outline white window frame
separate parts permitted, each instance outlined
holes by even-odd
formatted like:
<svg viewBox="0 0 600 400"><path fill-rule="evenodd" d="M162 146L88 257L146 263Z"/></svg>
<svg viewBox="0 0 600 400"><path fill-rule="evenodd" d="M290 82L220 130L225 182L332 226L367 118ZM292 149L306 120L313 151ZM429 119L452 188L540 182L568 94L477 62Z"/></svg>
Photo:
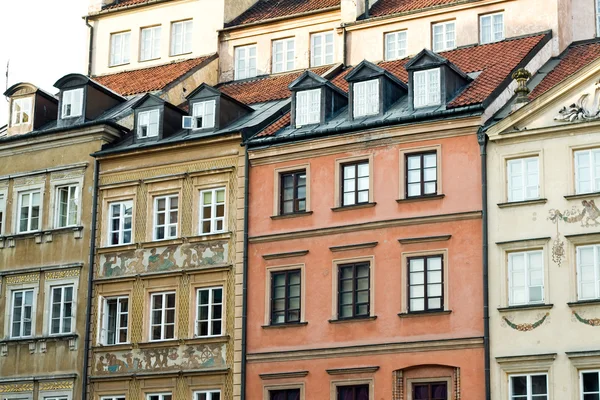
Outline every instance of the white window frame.
<svg viewBox="0 0 600 400"><path fill-rule="evenodd" d="M226 232L227 226L227 192L226 187L217 187L215 188L200 190L199 207L199 231L200 235L206 235ZM210 205L211 211L211 218L204 218L203 212L203 208L207 206L203 205L204 194L211 192L212 200ZM217 206L222 204L224 207L224 213L223 217L216 217ZM217 192L222 190L224 193L224 201L221 203L216 201L217 199ZM210 231L205 232L203 229L203 222L205 222L210 220ZM216 230L217 221L222 220L222 230Z"/></svg>
<svg viewBox="0 0 600 400"><path fill-rule="evenodd" d="M49 311L48 330L50 335L61 335L73 333L75 330L75 325L76 293L76 288L74 284L59 284L59 285L50 285L49 304L50 313ZM53 307L54 303L54 290L60 288L60 309L58 317L59 319L59 332L52 332L52 323L55 318ZM72 292L71 305L71 313L70 317L64 315L66 302L65 300L65 289L71 288ZM64 324L66 317L71 319L70 330L68 331L64 331Z"/></svg>
<svg viewBox="0 0 600 400"><path fill-rule="evenodd" d="M600 173L597 174L595 170L595 159L597 158L597 163L600 170L600 148L593 148L591 149L579 150L574 152L575 183L575 188L576 194L583 194L600 192ZM579 157L584 155L588 157L587 158L589 173L590 190L586 191L582 191L580 182L581 174L581 168L579 164Z"/></svg>
<svg viewBox="0 0 600 400"><path fill-rule="evenodd" d="M539 199L540 197L540 158L537 156L506 160L507 182L507 198L508 202L516 202ZM528 185L528 180L530 176L535 176L536 181L535 185ZM520 176L521 182L521 184L517 186L514 185L513 178L516 178ZM516 166L520 166L521 170L520 175L515 174L513 171ZM521 190L521 196L516 196L512 193L516 190ZM535 161L535 170L531 169L530 161ZM527 192L535 190L535 195L529 196Z"/></svg>
<svg viewBox="0 0 600 400"><path fill-rule="evenodd" d="M333 64L335 61L335 39L333 31L326 31L324 32L312 33L310 37L311 48L310 67L316 67ZM316 43L319 38L319 44ZM328 51L328 47L330 47L330 51Z"/></svg>
<svg viewBox="0 0 600 400"><path fill-rule="evenodd" d="M415 109L442 105L441 104L441 72L440 68L429 69L420 71L414 71L413 76L413 103ZM420 85L417 83L422 75L424 78L424 84ZM419 102L421 90L423 92L424 102ZM432 84L437 84L437 92L432 91Z"/></svg>
<svg viewBox="0 0 600 400"><path fill-rule="evenodd" d="M144 139L146 138L157 137L159 133L160 123L160 111L157 109L152 109L154 110L140 111L137 116L137 134L138 138ZM143 127L146 127L146 133L147 134L143 135ZM152 120L155 119L155 121Z"/></svg>
<svg viewBox="0 0 600 400"><path fill-rule="evenodd" d="M213 398L213 394L218 394L220 399L222 400L221 391L219 390L200 390L202 391L198 391L194 392L194 399L192 400L200 400L200 395L205 394L206 396L206 400L217 400Z"/></svg>
<svg viewBox="0 0 600 400"><path fill-rule="evenodd" d="M62 93L61 106L61 118L64 119L71 118L75 118L81 116L83 111L83 94L84 88L76 88L78 89L67 90ZM69 114L66 113L67 109L69 110Z"/></svg>
<svg viewBox="0 0 600 400"><path fill-rule="evenodd" d="M389 61L394 60L401 59L407 56L407 47L408 45L407 30L400 31L392 32L384 34L384 47L385 61Z"/></svg>
<svg viewBox="0 0 600 400"><path fill-rule="evenodd" d="M5 193L0 192L0 236L4 236L5 229L6 209L6 197L7 197Z"/></svg>
<svg viewBox="0 0 600 400"><path fill-rule="evenodd" d="M170 55L175 56L184 54L191 53L193 49L193 22L192 18L187 20L174 22L171 23L171 36ZM181 32L180 34L176 31L181 27Z"/></svg>
<svg viewBox="0 0 600 400"><path fill-rule="evenodd" d="M124 200L122 201L117 201L108 203L108 221L107 230L108 234L107 238L107 242L109 246L117 246L121 245L130 244L134 242L133 234L134 236L133 225L134 220L133 217L133 200ZM130 218L131 218L131 229L124 229L125 220L126 216L124 215L128 204L132 210ZM119 216L115 218L112 214L112 205L119 205ZM119 229L115 231L112 230L112 221L118 217L119 223ZM116 244L111 242L112 234L118 232L119 236L119 240ZM125 243L123 238L126 231L130 231L130 241Z"/></svg>
<svg viewBox="0 0 600 400"><path fill-rule="evenodd" d="M104 396L100 397L100 400L126 400L126 396L124 395L114 395L112 396Z"/></svg>
<svg viewBox="0 0 600 400"><path fill-rule="evenodd" d="M577 246L576 250L577 262L577 297L579 301L589 300L600 299L600 245L598 244L591 245ZM592 282L583 282L583 277L581 257L581 251L588 249L593 249L593 258L594 278ZM591 297L583 297L582 294L583 293L582 286L584 283L591 284L595 284L595 296Z"/></svg>
<svg viewBox="0 0 600 400"><path fill-rule="evenodd" d="M495 12L497 13L486 14L480 16L480 44L487 44L496 42L504 40L504 12ZM484 32L484 21L489 19L489 40L484 40L484 35L488 32ZM499 16L501 19L501 30L499 31L496 30L497 26L495 21Z"/></svg>
<svg viewBox="0 0 600 400"><path fill-rule="evenodd" d="M65 185L56 186L55 191L55 217L54 226L57 228L63 228L68 227L77 226L79 222L80 210L81 198L81 194L80 185L76 184L67 184ZM67 199L66 225L61 225L60 223L61 215L60 211L61 207L61 202L60 191L66 188L68 201ZM75 210L75 219L74 223L69 223L69 217L71 213L72 201L76 202L74 203ZM75 189L75 198L74 200L71 199L71 189Z"/></svg>
<svg viewBox="0 0 600 400"><path fill-rule="evenodd" d="M584 372L586 374L595 373L599 375L599 379L600 381L600 370L582 370L580 371L579 372L579 386L580 400L584 400L584 395L587 394L598 394L600 397L600 391L592 392L584 392L583 381L583 376Z"/></svg>
<svg viewBox="0 0 600 400"><path fill-rule="evenodd" d="M194 331L196 337L207 337L224 336L224 326L223 322L224 312L224 290L223 286L216 286L214 287L204 287L196 289L196 310L195 327ZM208 335L201 335L199 326L200 322L208 322ZM206 319L200 320L200 307L208 307L208 318ZM200 301L201 298L200 293L207 291L209 296L208 304L201 304ZM214 294L216 290L221 290L221 302L217 304L214 300ZM219 305L221 306L221 313L218 318L213 315L213 307ZM220 321L220 333L216 334L213 331L213 322Z"/></svg>
<svg viewBox="0 0 600 400"><path fill-rule="evenodd" d="M12 99L11 122L11 126L17 126L31 123L32 113L32 97L23 97L23 98ZM24 121L23 115L27 115L27 121ZM15 110L18 105L20 107L19 111Z"/></svg>
<svg viewBox="0 0 600 400"><path fill-rule="evenodd" d="M27 233L40 231L42 228L43 195L42 189L36 189L26 190L18 192L18 199L17 216L16 223L17 233ZM30 195L29 199L27 224L27 228L25 230L21 230L21 218L20 216L22 207L23 197L25 195ZM32 221L33 195L37 193L39 195L38 216L38 224L37 229L32 229L31 224Z"/></svg>
<svg viewBox="0 0 600 400"><path fill-rule="evenodd" d="M544 304L545 298L545 275L544 256L542 250L529 250L525 251L521 251L508 253L508 276L509 306L513 306L535 304ZM525 277L524 288L526 296L526 302L514 303L514 298L513 291L515 288L513 280L513 261L514 257L522 255L524 260L524 268L523 273ZM529 263L529 257L534 254L539 254L541 258L541 267L540 271L541 279L541 285L531 285L531 278L530 274L532 269ZM530 298L530 289L536 287L541 287L541 300L537 301L532 301Z"/></svg>
<svg viewBox="0 0 600 400"><path fill-rule="evenodd" d="M179 233L179 227L180 205L179 196L175 194L176 195L170 195L158 196L154 198L153 233L153 240L156 241L174 239L178 237ZM160 225L158 221L159 212L158 209L158 200L165 200L165 210L161 213L165 214L164 224ZM177 220L174 224L170 222L170 215L173 211L177 214ZM160 227L164 228L164 238L159 238L157 232ZM177 208L172 208L172 200L177 198ZM175 227L175 235L170 235L170 228Z"/></svg>
<svg viewBox="0 0 600 400"><path fill-rule="evenodd" d="M110 54L109 67L117 66L129 64L130 60L130 51L131 35L131 31L127 31L123 32L112 33L110 36Z"/></svg>
<svg viewBox="0 0 600 400"><path fill-rule="evenodd" d="M149 27L141 28L140 33L140 61L147 61L161 58L160 57L161 51L161 42L162 26L158 25Z"/></svg>
<svg viewBox="0 0 600 400"><path fill-rule="evenodd" d="M36 300L37 290L33 287L28 287L24 288L15 288L10 291L10 318L8 330L8 336L12 339L33 337L35 333ZM30 313L31 317L29 321L31 325L30 334L26 335L23 334L23 327L25 322L24 311L24 297L21 306L21 312L20 331L18 335L13 335L13 328L15 313L15 295L20 292L24 296L26 292L32 292L31 296Z"/></svg>
<svg viewBox="0 0 600 400"><path fill-rule="evenodd" d="M379 104L380 102L380 92L379 79L375 79L353 83L353 114L354 118L379 114L380 110Z"/></svg>
<svg viewBox="0 0 600 400"><path fill-rule="evenodd" d="M172 340L176 338L177 310L177 296L175 291L168 291L164 292L158 292L150 294L150 318L149 341L154 342L164 340ZM158 310L153 308L153 299L157 296L162 296L163 300L162 302L161 315L161 319L160 323L155 323L154 318L154 311ZM156 339L152 339L152 331L154 326L161 326L161 333L160 338ZM175 302L174 307L171 308L167 307L167 296L171 294L175 296ZM173 323L166 323L166 312L173 309L174 315L174 319ZM167 324L173 326L173 338L165 338Z"/></svg>
<svg viewBox="0 0 600 400"><path fill-rule="evenodd" d="M432 24L431 30L432 40L432 48L434 52L439 52L451 50L456 48L456 20L448 21ZM441 28L442 36L443 40L441 46L436 46L436 41L435 32L436 28ZM453 26L451 31L453 35L452 39L448 39L449 29L450 26Z"/></svg>
<svg viewBox="0 0 600 400"><path fill-rule="evenodd" d="M209 129L215 127L216 105L216 100L209 100L205 101L200 101L193 104L192 114L195 120L195 129ZM202 121L200 125L198 125L198 118L201 117Z"/></svg>
<svg viewBox="0 0 600 400"><path fill-rule="evenodd" d="M541 399L540 395L532 396L531 390L532 392L531 377L534 376L542 376L542 375L546 377L546 388L547 392L545 395L545 400L550 399L549 388L550 390L548 379L548 374L544 372L539 373L519 374L512 374L508 375L508 382L509 400L514 400L513 397L511 380L515 377L523 377L523 376L527 377L527 397L519 397L515 399L522 400L536 400Z"/></svg>
<svg viewBox="0 0 600 400"><path fill-rule="evenodd" d="M99 334L98 342L105 346L109 346L129 343L129 329L130 317L129 313L130 307L130 303L129 296L116 296L112 297L103 297L101 302L102 312L100 313L101 317L101 327ZM108 343L108 328L109 320L108 301L116 300L117 304L115 332L115 343ZM124 329L126 333L127 338L124 342L119 340L119 332ZM127 300L127 312L122 312L120 311L123 300ZM121 321L120 317L125 314L127 317L127 326L121 326Z"/></svg>
<svg viewBox="0 0 600 400"><path fill-rule="evenodd" d="M153 396L157 396L157 400L172 400L173 398L173 396L171 392L165 392L161 393L148 393L146 396L146 400L151 400Z"/></svg>
<svg viewBox="0 0 600 400"><path fill-rule="evenodd" d="M321 89L313 89L300 91L295 93L295 124L297 128L306 125L316 124L320 123L321 115Z"/></svg>
<svg viewBox="0 0 600 400"><path fill-rule="evenodd" d="M295 69L295 38L288 38L284 39L274 40L272 43L272 73L279 73L291 71ZM277 51L276 46L281 45L281 51ZM281 52L281 59L282 60L278 61L277 57Z"/></svg>
<svg viewBox="0 0 600 400"><path fill-rule="evenodd" d="M257 47L255 43L250 45L239 46L234 49L234 80L238 80L256 77L257 75ZM243 67L239 65L243 63Z"/></svg>
<svg viewBox="0 0 600 400"><path fill-rule="evenodd" d="M600 37L600 0L596 0L595 3L596 8L595 6L596 14L595 12L596 18L596 36L599 37Z"/></svg>

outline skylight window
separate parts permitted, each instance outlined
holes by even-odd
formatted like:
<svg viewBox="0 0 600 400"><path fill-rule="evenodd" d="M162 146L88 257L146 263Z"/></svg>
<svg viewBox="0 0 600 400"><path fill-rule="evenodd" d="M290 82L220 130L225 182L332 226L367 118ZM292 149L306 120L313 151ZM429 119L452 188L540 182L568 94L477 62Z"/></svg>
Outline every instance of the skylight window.
<svg viewBox="0 0 600 400"><path fill-rule="evenodd" d="M296 127L300 127L304 125L316 124L320 122L321 98L321 90L319 89L300 91L296 93L296 101L295 114Z"/></svg>
<svg viewBox="0 0 600 400"><path fill-rule="evenodd" d="M138 113L138 124L137 133L139 138L143 138L154 137L158 136L159 118L159 110L150 110Z"/></svg>
<svg viewBox="0 0 600 400"><path fill-rule="evenodd" d="M78 88L80 89L76 89L65 91L62 96L62 112L61 114L63 119L68 118L72 118L76 117L81 116L82 112L83 98L83 88Z"/></svg>
<svg viewBox="0 0 600 400"><path fill-rule="evenodd" d="M441 101L440 68L436 68L422 71L415 71L413 76L414 88L414 107L416 108L434 106L440 105Z"/></svg>
<svg viewBox="0 0 600 400"><path fill-rule="evenodd" d="M358 117L370 115L375 115L379 113L379 79L369 80L370 81L357 82L353 84L353 114L355 118Z"/></svg>

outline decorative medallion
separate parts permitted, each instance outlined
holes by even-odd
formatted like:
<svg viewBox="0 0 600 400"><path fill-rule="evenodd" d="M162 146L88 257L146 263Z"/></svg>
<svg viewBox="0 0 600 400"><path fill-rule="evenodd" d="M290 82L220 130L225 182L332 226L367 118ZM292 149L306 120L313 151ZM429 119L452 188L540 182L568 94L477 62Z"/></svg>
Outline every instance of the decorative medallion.
<svg viewBox="0 0 600 400"><path fill-rule="evenodd" d="M595 318L589 319L585 318L579 314L575 311L572 311L573 315L575 316L576 320L582 323L593 327L597 327L600 326L600 318Z"/></svg>
<svg viewBox="0 0 600 400"><path fill-rule="evenodd" d="M73 381L58 381L54 382L41 382L39 388L40 391L64 390L72 389L73 387Z"/></svg>
<svg viewBox="0 0 600 400"><path fill-rule="evenodd" d="M79 277L80 273L80 269L70 269L68 270L49 271L45 273L45 279L48 280L55 280L68 278L75 277Z"/></svg>
<svg viewBox="0 0 600 400"><path fill-rule="evenodd" d="M12 275L7 277L7 284L11 285L12 284L20 284L25 283L38 282L40 278L40 277L39 273L31 273L33 274L17 275Z"/></svg>
<svg viewBox="0 0 600 400"><path fill-rule="evenodd" d="M547 312L539 319L533 323L528 323L516 324L512 322L504 315L502 318L510 328L523 332L531 331L537 328L543 324L549 316L549 313Z"/></svg>

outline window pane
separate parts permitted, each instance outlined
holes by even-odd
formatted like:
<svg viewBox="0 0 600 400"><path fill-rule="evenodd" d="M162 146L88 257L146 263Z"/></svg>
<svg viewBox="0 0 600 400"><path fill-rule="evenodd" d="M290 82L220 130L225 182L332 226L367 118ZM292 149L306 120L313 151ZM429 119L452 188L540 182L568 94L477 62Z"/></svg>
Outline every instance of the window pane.
<svg viewBox="0 0 600 400"><path fill-rule="evenodd" d="M525 376L518 376L516 377L511 377L511 391L513 395L527 395L527 377Z"/></svg>

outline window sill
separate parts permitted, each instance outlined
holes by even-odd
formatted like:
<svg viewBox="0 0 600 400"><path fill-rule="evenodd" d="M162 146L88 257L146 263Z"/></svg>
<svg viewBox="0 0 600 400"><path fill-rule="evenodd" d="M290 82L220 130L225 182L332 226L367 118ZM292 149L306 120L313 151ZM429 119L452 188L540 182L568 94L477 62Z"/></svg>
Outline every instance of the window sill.
<svg viewBox="0 0 600 400"><path fill-rule="evenodd" d="M16 243L16 240L29 239L35 239L36 244L49 243L53 241L53 235L58 234L67 234L72 232L75 239L80 239L83 235L83 226L68 226L70 227L47 229L49 230L42 230L11 234L0 236L0 249L6 247L15 247Z"/></svg>
<svg viewBox="0 0 600 400"><path fill-rule="evenodd" d="M564 198L568 200L573 200L584 199L589 198L596 197L600 196L600 192L589 192L591 193L586 193L569 195L565 195Z"/></svg>
<svg viewBox="0 0 600 400"><path fill-rule="evenodd" d="M600 305L600 299L592 299L590 300L581 300L574 302L568 302L567 305L572 308L574 307L591 306L596 306Z"/></svg>
<svg viewBox="0 0 600 400"><path fill-rule="evenodd" d="M105 344L97 343L91 347L92 350L97 351L121 351L130 350L134 347L132 343L107 344Z"/></svg>
<svg viewBox="0 0 600 400"><path fill-rule="evenodd" d="M327 321L330 323L335 323L333 324L344 323L360 322L367 321L372 321L377 319L377 316L371 316L367 317L358 317L342 319L331 319Z"/></svg>
<svg viewBox="0 0 600 400"><path fill-rule="evenodd" d="M157 57L148 59L141 60L141 59L137 62L142 63L153 61L160 60L161 57Z"/></svg>
<svg viewBox="0 0 600 400"><path fill-rule="evenodd" d="M306 216L314 214L313 213L313 211L307 211L303 212L299 212L286 214L275 215L270 217L272 220L276 220L294 218Z"/></svg>
<svg viewBox="0 0 600 400"><path fill-rule="evenodd" d="M331 208L332 211L336 212L350 210L375 207L374 206L378 203L374 202L369 202L371 203L364 203L353 205L343 206Z"/></svg>
<svg viewBox="0 0 600 400"><path fill-rule="evenodd" d="M70 333L68 334L62 334L43 336L24 338L16 338L12 339L8 338L0 341L0 355L5 357L9 355L9 345L11 344L20 345L27 344L29 349L29 354L35 354L36 352L43 353L47 353L47 342L59 342L63 341L68 342L69 349L73 351L77 350L78 335L74 333Z"/></svg>
<svg viewBox="0 0 600 400"><path fill-rule="evenodd" d="M431 200L437 200L445 198L445 194L438 194L437 195L410 197L396 200L397 203L407 203L424 201Z"/></svg>
<svg viewBox="0 0 600 400"><path fill-rule="evenodd" d="M113 68L125 66L130 64L130 62L125 62L127 63L123 63L111 65L109 63L108 67L110 68Z"/></svg>
<svg viewBox="0 0 600 400"><path fill-rule="evenodd" d="M277 329L292 328L305 326L309 323L305 321L303 322L293 323L279 324L263 325L262 328L265 329Z"/></svg>
<svg viewBox="0 0 600 400"><path fill-rule="evenodd" d="M229 341L230 337L229 335L223 335L219 336L199 337L187 338L150 341L138 343L140 349L154 348L171 347L182 345L208 344L211 343L224 343Z"/></svg>
<svg viewBox="0 0 600 400"><path fill-rule="evenodd" d="M0 343L25 343L43 341L56 341L69 340L78 338L78 335L74 333L68 334L59 334L55 335L39 336L23 338L10 338L0 339Z"/></svg>
<svg viewBox="0 0 600 400"><path fill-rule="evenodd" d="M547 203L548 200L545 198L539 198L541 199L536 199L520 201L507 202L503 203L499 203L496 205L500 208L505 208L523 206L539 204L543 204Z"/></svg>
<svg viewBox="0 0 600 400"><path fill-rule="evenodd" d="M497 308L498 311L502 313L503 312L510 312L524 310L532 310L549 309L553 308L553 304L545 304L541 303L543 304L532 304L513 306L503 307Z"/></svg>
<svg viewBox="0 0 600 400"><path fill-rule="evenodd" d="M434 311L412 312L399 313L398 316L401 318L424 317L430 316L449 315L452 311L450 310L439 310Z"/></svg>
<svg viewBox="0 0 600 400"><path fill-rule="evenodd" d="M173 57L174 57L186 55L192 54L191 50L190 52L181 53L171 54L168 56Z"/></svg>

